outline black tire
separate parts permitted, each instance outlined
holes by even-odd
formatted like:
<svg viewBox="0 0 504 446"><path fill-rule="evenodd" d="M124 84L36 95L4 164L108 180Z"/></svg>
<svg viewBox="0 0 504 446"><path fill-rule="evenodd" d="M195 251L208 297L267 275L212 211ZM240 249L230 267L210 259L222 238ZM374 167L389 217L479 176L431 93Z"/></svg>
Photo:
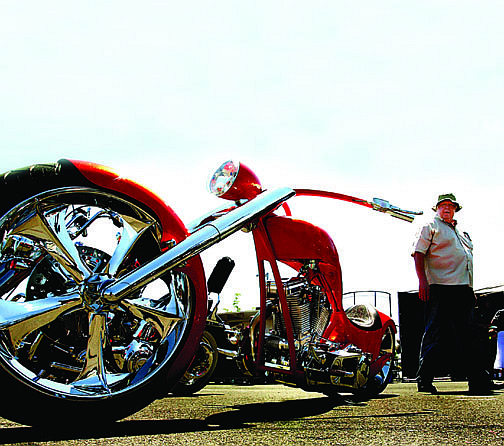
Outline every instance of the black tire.
<svg viewBox="0 0 504 446"><path fill-rule="evenodd" d="M189 368L172 392L176 396L189 396L203 389L210 381L214 373L218 363L218 355L217 344L212 334L205 330L202 337L199 348L194 359Z"/></svg>
<svg viewBox="0 0 504 446"><path fill-rule="evenodd" d="M106 301L92 286L120 276L160 253L159 222L153 211L133 198L94 186L66 161L49 165L38 165L4 174L0 186L2 201L0 208L0 387L10 395L0 401L0 415L16 422L35 426L68 425L89 427L123 418L143 408L159 396L161 389L170 389L176 384L193 356L197 338L203 330L206 303L197 298L193 279L182 270L172 270L138 292L119 302ZM112 248L108 251L103 247L105 240ZM194 344L193 350L185 348L188 342Z"/></svg>

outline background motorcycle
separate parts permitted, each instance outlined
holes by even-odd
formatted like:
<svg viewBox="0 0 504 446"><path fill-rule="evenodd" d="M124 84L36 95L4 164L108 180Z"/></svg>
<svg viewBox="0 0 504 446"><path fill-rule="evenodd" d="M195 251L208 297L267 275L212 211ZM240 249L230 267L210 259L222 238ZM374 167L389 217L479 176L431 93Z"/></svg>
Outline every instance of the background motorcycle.
<svg viewBox="0 0 504 446"><path fill-rule="evenodd" d="M204 388L211 380L216 372L220 371L226 373L226 368L219 356L228 356L235 357L237 353L236 347L238 332L225 323L218 313L220 294L228 278L235 266L235 262L230 257L223 257L218 261L209 278L207 284L209 296L208 313L205 327L199 347L190 366L172 392L175 396L185 396L190 395Z"/></svg>
<svg viewBox="0 0 504 446"><path fill-rule="evenodd" d="M28 425L107 423L135 412L175 387L194 358L203 334L207 313L207 286L199 253L240 229L251 231L256 242L261 290L261 310L241 342L239 360L249 373L273 372L281 381L292 382L310 390L374 388L378 392L386 386L394 344L394 323L368 306L345 313L341 307L341 276L336 249L327 233L307 223L274 214L282 205L287 215L291 212L285 202L297 193L288 187L264 192L256 176L245 166L231 162L224 163L213 176L210 189L233 203L205 216L197 226L187 229L173 211L152 192L100 165L79 161L61 160L56 164L38 165L4 173L1 189L0 222L0 381L11 397L0 402L0 416ZM410 215L385 203L371 203L335 194L334 198L347 199L408 220ZM277 260L295 268L297 273L291 280L283 281L276 265ZM272 269L275 281L266 283L265 263ZM309 190L297 194L312 194Z"/></svg>

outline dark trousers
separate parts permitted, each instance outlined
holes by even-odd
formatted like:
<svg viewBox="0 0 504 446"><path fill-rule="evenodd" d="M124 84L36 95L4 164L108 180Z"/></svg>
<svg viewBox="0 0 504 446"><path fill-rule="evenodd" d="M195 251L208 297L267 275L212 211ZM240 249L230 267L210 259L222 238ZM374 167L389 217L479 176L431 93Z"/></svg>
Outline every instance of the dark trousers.
<svg viewBox="0 0 504 446"><path fill-rule="evenodd" d="M469 286L449 285L430 285L430 299L426 302L425 325L425 331L422 339L417 377L418 381L424 383L431 383L435 375L443 370L448 370L460 376L466 376L473 385L479 385L485 378L477 349L478 344L473 319L473 312L475 301L474 291Z"/></svg>

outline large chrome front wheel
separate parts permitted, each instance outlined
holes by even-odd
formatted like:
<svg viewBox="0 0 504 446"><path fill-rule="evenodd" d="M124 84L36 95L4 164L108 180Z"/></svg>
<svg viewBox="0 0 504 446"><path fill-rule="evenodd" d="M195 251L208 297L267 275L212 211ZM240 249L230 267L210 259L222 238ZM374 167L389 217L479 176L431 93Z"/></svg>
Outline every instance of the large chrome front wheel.
<svg viewBox="0 0 504 446"><path fill-rule="evenodd" d="M75 423L102 422L118 419L135 412L174 386L192 358L195 351L184 351L184 345L190 335L196 307L196 294L190 275L182 270L171 270L133 294L119 301L104 297L101 292L104 286L154 257L160 252L160 226L154 217L131 201L104 191L78 187L66 187L37 194L5 212L0 220L0 386L7 387L12 398L1 398L0 412L2 416L24 424L37 425L67 422Z"/></svg>

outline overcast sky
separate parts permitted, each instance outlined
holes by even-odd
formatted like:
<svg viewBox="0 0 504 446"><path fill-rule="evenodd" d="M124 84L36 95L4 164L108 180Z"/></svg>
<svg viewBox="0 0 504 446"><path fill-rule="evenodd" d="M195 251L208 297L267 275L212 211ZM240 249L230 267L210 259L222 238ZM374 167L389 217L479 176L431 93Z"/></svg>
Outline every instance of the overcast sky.
<svg viewBox="0 0 504 446"><path fill-rule="evenodd" d="M503 25L504 3L495 1L377 1L333 2L257 1L173 2L161 1L48 1L0 2L0 125L1 171L37 162L51 162L63 157L88 160L105 164L151 187L187 221L217 205L205 191L207 176L226 158L240 159L257 172L265 187L285 186L322 188L370 199L378 195L399 206L426 211L426 218L439 193L454 192L464 208L457 216L475 243L475 288L504 283L502 254L504 97ZM330 232L339 248L346 292L358 289L414 289L417 285L409 249L418 223L409 224L346 204L316 200L309 204L299 198L300 217L316 222ZM242 265L231 288L245 296L249 293L240 277Z"/></svg>

